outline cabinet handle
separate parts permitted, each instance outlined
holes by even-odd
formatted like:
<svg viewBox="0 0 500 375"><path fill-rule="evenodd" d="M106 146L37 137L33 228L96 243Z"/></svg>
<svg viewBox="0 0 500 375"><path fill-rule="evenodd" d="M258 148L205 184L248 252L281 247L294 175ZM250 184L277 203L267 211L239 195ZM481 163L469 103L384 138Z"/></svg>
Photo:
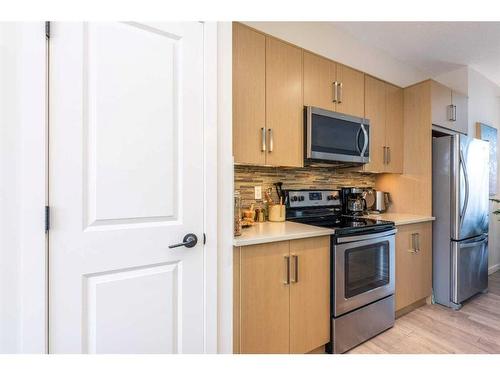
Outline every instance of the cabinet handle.
<svg viewBox="0 0 500 375"><path fill-rule="evenodd" d="M292 255L292 257L294 260L294 266L293 275L294 275L292 280L290 281L293 283L297 283L299 280L298 273L299 275L298 264L298 255Z"/></svg>
<svg viewBox="0 0 500 375"><path fill-rule="evenodd" d="M387 147L385 146L383 146L383 164L387 164Z"/></svg>
<svg viewBox="0 0 500 375"><path fill-rule="evenodd" d="M454 121L454 114L453 116L454 110L454 106L455 105L451 104L450 105L449 104L447 108L448 116L448 121Z"/></svg>
<svg viewBox="0 0 500 375"><path fill-rule="evenodd" d="M454 104L453 106L453 121L456 121L457 119L457 108Z"/></svg>
<svg viewBox="0 0 500 375"><path fill-rule="evenodd" d="M264 152L266 151L266 132L264 127L262 127L261 130L261 151Z"/></svg>
<svg viewBox="0 0 500 375"><path fill-rule="evenodd" d="M273 152L273 144L274 142L273 131L271 128L267 130L269 130L269 151L267 152Z"/></svg>
<svg viewBox="0 0 500 375"><path fill-rule="evenodd" d="M285 263L285 278L284 283L285 285L289 285L290 283L290 256L286 255L285 257L284 255Z"/></svg>
<svg viewBox="0 0 500 375"><path fill-rule="evenodd" d="M343 97L343 84L341 81L338 85L338 101L337 101L339 104L342 103Z"/></svg>
<svg viewBox="0 0 500 375"><path fill-rule="evenodd" d="M419 252L420 250L420 240L419 233L417 233L415 234L416 240L416 251Z"/></svg>
<svg viewBox="0 0 500 375"><path fill-rule="evenodd" d="M390 164L391 160L391 155L390 148L389 146L385 147L387 148L387 164Z"/></svg>
<svg viewBox="0 0 500 375"><path fill-rule="evenodd" d="M338 99L338 92L337 87L338 83L339 82L335 81L333 83L333 103L336 103Z"/></svg>
<svg viewBox="0 0 500 375"><path fill-rule="evenodd" d="M412 233L411 236L411 243L412 249L407 251L414 253L418 253L420 250L419 237L419 233Z"/></svg>

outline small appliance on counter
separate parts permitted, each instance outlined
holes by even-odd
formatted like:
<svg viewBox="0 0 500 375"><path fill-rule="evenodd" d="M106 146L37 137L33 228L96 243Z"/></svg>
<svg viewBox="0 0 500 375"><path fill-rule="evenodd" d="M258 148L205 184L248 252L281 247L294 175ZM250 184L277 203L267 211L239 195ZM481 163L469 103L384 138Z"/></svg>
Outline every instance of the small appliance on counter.
<svg viewBox="0 0 500 375"><path fill-rule="evenodd" d="M395 320L394 303L395 281L395 238L396 230L394 222L362 218L344 213L359 212L364 203L359 203L363 189L349 188L341 190L289 190L285 192L287 208L287 220L310 225L331 228L335 232L331 236L330 288L331 340L326 349L331 353L343 353L393 326ZM350 210L343 209L343 202L349 204Z"/></svg>
<svg viewBox="0 0 500 375"><path fill-rule="evenodd" d="M342 187L340 193L341 201L343 213L347 215L361 216L366 213L367 209L367 203L364 197L365 190L363 188L351 187Z"/></svg>
<svg viewBox="0 0 500 375"><path fill-rule="evenodd" d="M390 193L381 191L375 191L375 201L374 206L372 210L377 212L379 213L385 213L391 204Z"/></svg>

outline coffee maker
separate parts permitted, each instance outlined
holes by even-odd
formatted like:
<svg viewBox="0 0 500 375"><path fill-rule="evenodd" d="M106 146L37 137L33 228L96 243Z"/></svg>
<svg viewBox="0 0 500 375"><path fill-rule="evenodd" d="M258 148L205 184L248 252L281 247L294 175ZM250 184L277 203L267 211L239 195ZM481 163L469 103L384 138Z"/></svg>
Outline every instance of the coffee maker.
<svg viewBox="0 0 500 375"><path fill-rule="evenodd" d="M364 198L364 189L360 188L352 187L342 187L340 193L342 205L342 213L346 215L364 215L367 209L366 201Z"/></svg>

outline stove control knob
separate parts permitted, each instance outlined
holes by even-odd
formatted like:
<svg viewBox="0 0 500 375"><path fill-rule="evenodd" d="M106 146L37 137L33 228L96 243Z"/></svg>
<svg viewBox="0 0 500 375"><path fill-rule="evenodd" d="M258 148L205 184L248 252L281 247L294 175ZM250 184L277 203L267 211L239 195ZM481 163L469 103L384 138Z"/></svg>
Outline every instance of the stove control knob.
<svg viewBox="0 0 500 375"><path fill-rule="evenodd" d="M334 196L333 195L329 195L328 197L327 195L327 200L329 201L334 199Z"/></svg>
<svg viewBox="0 0 500 375"><path fill-rule="evenodd" d="M304 196L299 196L299 201L304 201L305 200Z"/></svg>
<svg viewBox="0 0 500 375"><path fill-rule="evenodd" d="M294 202L298 201L298 197L296 196L294 196L290 199Z"/></svg>

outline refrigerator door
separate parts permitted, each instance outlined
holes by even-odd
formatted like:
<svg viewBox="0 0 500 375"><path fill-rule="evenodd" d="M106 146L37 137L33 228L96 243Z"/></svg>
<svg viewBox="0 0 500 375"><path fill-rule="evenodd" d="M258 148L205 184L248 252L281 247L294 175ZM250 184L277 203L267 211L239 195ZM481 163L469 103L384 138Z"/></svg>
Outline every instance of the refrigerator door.
<svg viewBox="0 0 500 375"><path fill-rule="evenodd" d="M451 283L451 299L455 304L459 304L463 301L477 293L487 289L488 285L488 254L487 247L488 235L484 235L464 241L451 241L452 266Z"/></svg>
<svg viewBox="0 0 500 375"><path fill-rule="evenodd" d="M451 228L452 240L458 241L488 233L489 185L489 146L488 142L467 137L463 135L457 135L453 137L452 146L452 161L453 165L452 172L452 201Z"/></svg>

